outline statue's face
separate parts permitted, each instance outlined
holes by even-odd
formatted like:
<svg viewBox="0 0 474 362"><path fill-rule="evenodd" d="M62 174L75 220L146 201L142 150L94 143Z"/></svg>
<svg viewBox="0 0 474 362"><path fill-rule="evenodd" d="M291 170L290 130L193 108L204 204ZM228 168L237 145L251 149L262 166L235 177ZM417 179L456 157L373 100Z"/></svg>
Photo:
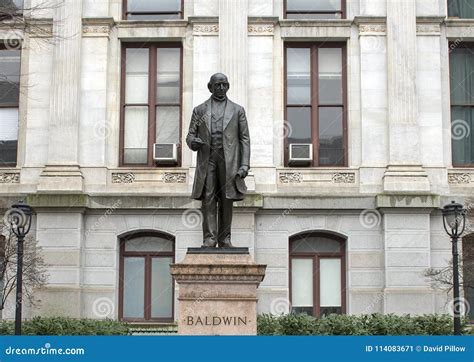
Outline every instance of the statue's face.
<svg viewBox="0 0 474 362"><path fill-rule="evenodd" d="M214 75L211 79L210 86L210 90L212 94L218 97L222 97L226 95L226 94L229 89L229 84L227 79L224 75L220 74L216 75Z"/></svg>

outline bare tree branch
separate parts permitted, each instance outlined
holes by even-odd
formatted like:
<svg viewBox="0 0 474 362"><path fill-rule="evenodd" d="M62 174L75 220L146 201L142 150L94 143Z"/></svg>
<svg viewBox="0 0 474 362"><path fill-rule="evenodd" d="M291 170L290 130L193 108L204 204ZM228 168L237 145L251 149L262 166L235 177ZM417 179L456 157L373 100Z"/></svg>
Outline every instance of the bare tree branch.
<svg viewBox="0 0 474 362"><path fill-rule="evenodd" d="M36 241L31 237L27 237L24 242L23 271L23 295L25 300L32 306L36 305L41 301L32 293L38 288L40 288L46 284L47 278L46 268L43 257L41 255L41 248L37 246ZM4 256L0 263L0 280L3 281L3 288L1 291L0 306L0 310L4 309L8 297L15 291L17 278L16 279L17 265L17 255L16 251L17 245L17 239L10 230L6 229L2 223L0 223L0 229L4 230L3 234L5 235L4 244Z"/></svg>

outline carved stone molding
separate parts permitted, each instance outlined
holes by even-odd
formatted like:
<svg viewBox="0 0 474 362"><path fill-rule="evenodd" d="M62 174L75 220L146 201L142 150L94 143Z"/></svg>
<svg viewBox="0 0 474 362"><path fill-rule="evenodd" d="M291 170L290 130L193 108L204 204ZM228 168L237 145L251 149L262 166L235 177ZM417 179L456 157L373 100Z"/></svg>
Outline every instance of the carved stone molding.
<svg viewBox="0 0 474 362"><path fill-rule="evenodd" d="M13 183L19 183L20 181L20 173L2 172L4 173L0 173L0 184Z"/></svg>
<svg viewBox="0 0 474 362"><path fill-rule="evenodd" d="M440 25L438 24L417 24L416 29L418 34L427 35L439 35L440 33Z"/></svg>
<svg viewBox="0 0 474 362"><path fill-rule="evenodd" d="M172 173L166 172L168 173L164 173L162 178L165 183L185 183L186 181L186 173L182 172L183 173Z"/></svg>
<svg viewBox="0 0 474 362"><path fill-rule="evenodd" d="M97 37L108 36L110 30L109 26L103 25L84 25L82 29L83 35L83 36L88 37Z"/></svg>
<svg viewBox="0 0 474 362"><path fill-rule="evenodd" d="M279 174L279 178L281 183L302 183L303 181L303 177L302 173L298 172L283 172Z"/></svg>
<svg viewBox="0 0 474 362"><path fill-rule="evenodd" d="M249 35L253 35L257 36L264 35L273 35L274 31L274 28L272 24L249 24L248 27L248 31Z"/></svg>
<svg viewBox="0 0 474 362"><path fill-rule="evenodd" d="M219 31L219 25L217 24L194 24L193 27L193 35L218 35Z"/></svg>
<svg viewBox="0 0 474 362"><path fill-rule="evenodd" d="M386 34L386 24L360 24L359 27L359 35L363 36L376 35L381 36Z"/></svg>
<svg viewBox="0 0 474 362"><path fill-rule="evenodd" d="M197 282L201 281L212 282L212 281L219 282L228 282L232 281L249 282L253 282L257 283L262 282L263 276L256 274L258 275L219 275L197 274L188 274L186 275L174 275L174 279L177 281L190 281Z"/></svg>
<svg viewBox="0 0 474 362"><path fill-rule="evenodd" d="M466 173L454 173L448 175L448 183L451 184L469 184L474 181L470 174Z"/></svg>
<svg viewBox="0 0 474 362"><path fill-rule="evenodd" d="M355 173L335 173L332 178L332 182L337 183L355 183Z"/></svg>
<svg viewBox="0 0 474 362"><path fill-rule="evenodd" d="M135 180L135 176L133 173L129 172L130 173L112 173L112 183L133 183Z"/></svg>

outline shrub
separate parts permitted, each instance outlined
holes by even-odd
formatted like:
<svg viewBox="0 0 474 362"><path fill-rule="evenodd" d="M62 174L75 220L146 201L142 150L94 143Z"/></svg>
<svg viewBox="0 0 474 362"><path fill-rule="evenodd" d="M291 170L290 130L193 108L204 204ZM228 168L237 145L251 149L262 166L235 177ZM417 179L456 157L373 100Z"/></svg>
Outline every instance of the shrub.
<svg viewBox="0 0 474 362"><path fill-rule="evenodd" d="M110 320L77 319L61 317L50 317L48 318L36 317L30 320L25 320L22 324L22 335L55 335L59 336L70 335L130 335L130 330L127 324L116 321ZM0 335L14 335L14 322L10 321L1 321L0 326Z"/></svg>
<svg viewBox="0 0 474 362"><path fill-rule="evenodd" d="M338 315L334 314L320 318L316 318L305 314L289 314L278 316L268 314L258 316L257 325L258 335L451 335L453 332L453 321L452 316L436 314L412 316L408 315L404 315L400 316L392 314L382 315L383 314L360 315ZM465 319L462 326L464 335L470 332Z"/></svg>

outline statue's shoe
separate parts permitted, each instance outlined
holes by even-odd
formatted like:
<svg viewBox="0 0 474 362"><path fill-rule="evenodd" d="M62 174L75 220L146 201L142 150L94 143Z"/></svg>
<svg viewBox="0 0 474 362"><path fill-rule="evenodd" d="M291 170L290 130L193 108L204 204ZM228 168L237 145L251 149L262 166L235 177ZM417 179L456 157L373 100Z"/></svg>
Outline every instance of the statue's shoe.
<svg viewBox="0 0 474 362"><path fill-rule="evenodd" d="M217 243L217 241L211 239L210 241L209 239L204 241L203 240L203 244L202 247L205 248L209 248L216 247Z"/></svg>
<svg viewBox="0 0 474 362"><path fill-rule="evenodd" d="M233 248L233 246L230 240L231 239L226 239L223 241L218 243L218 247L221 248Z"/></svg>

